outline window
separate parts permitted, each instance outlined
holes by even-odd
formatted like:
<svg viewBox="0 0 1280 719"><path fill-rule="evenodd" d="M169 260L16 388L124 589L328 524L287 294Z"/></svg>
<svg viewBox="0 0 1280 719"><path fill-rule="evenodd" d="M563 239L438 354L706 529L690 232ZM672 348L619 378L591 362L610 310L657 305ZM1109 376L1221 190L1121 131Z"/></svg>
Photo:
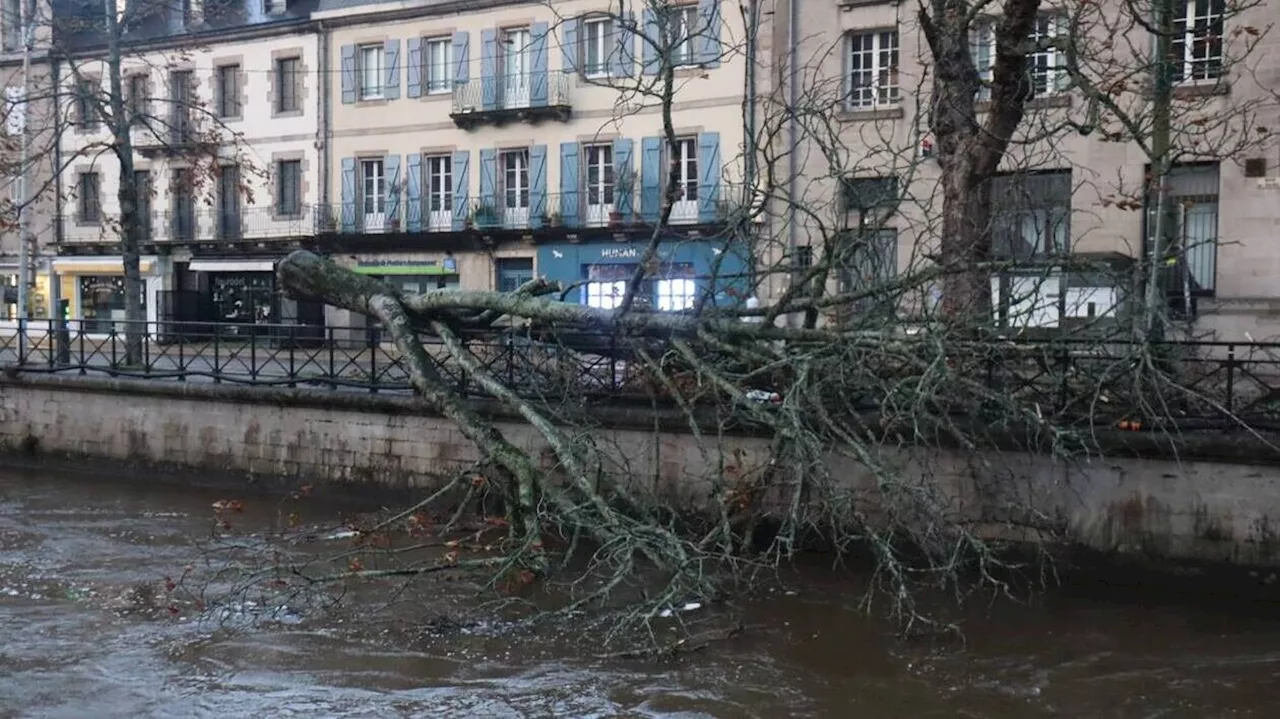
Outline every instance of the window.
<svg viewBox="0 0 1280 719"><path fill-rule="evenodd" d="M86 130L96 129L99 124L100 115L97 104L97 96L98 82L88 79L79 80L76 93L75 120L77 125Z"/></svg>
<svg viewBox="0 0 1280 719"><path fill-rule="evenodd" d="M21 49L22 45L22 0L4 0L3 11L3 16L0 20L3 24L3 50L8 51L15 51Z"/></svg>
<svg viewBox="0 0 1280 719"><path fill-rule="evenodd" d="M452 158L447 155L425 157L424 170L426 174L428 228L432 230L444 230L451 229L453 220L452 197Z"/></svg>
<svg viewBox="0 0 1280 719"><path fill-rule="evenodd" d="M673 66L690 65L697 64L697 49L696 45L699 33L698 12L697 5L682 5L668 8L666 12L666 38L670 52L670 61Z"/></svg>
<svg viewBox="0 0 1280 719"><path fill-rule="evenodd" d="M587 165L586 178L587 223L591 225L602 225L607 223L614 206L614 167L612 155L612 145L607 144L590 145L585 148Z"/></svg>
<svg viewBox="0 0 1280 719"><path fill-rule="evenodd" d="M1069 170L998 176L991 181L992 203L991 249L997 258L1022 260L1067 252L1069 238L1069 219L1071 208L1071 176Z"/></svg>
<svg viewBox="0 0 1280 719"><path fill-rule="evenodd" d="M899 99L898 66L899 56L897 31L877 31L879 32L853 33L847 36L849 75L847 79L848 105L853 108L870 108L897 103Z"/></svg>
<svg viewBox="0 0 1280 719"><path fill-rule="evenodd" d="M359 92L360 99L378 99L383 97L383 45L367 45L359 47L358 62Z"/></svg>
<svg viewBox="0 0 1280 719"><path fill-rule="evenodd" d="M216 107L219 118L239 118L241 114L241 109L239 85L240 65L223 65L216 68Z"/></svg>
<svg viewBox="0 0 1280 719"><path fill-rule="evenodd" d="M683 138L677 140L670 149L670 155L673 166L676 185L675 199L670 216L670 222L689 222L696 221L698 214L698 180L697 143L695 138Z"/></svg>
<svg viewBox="0 0 1280 719"><path fill-rule="evenodd" d="M507 108L528 107L531 101L531 89L530 74L532 70L533 54L532 38L530 29L525 27L508 29L503 32L503 37L499 50L503 79L503 86L501 90L501 106Z"/></svg>
<svg viewBox="0 0 1280 719"><path fill-rule="evenodd" d="M97 223L101 221L101 205L99 175L95 172L84 172L79 174L78 183L78 200L79 218L82 223Z"/></svg>
<svg viewBox="0 0 1280 719"><path fill-rule="evenodd" d="M1037 49L1028 56L1027 69L1030 85L1028 98L1051 95L1065 89L1068 79L1064 52L1057 48ZM995 21L988 20L977 24L973 32L972 48L971 52L983 84L978 93L978 100L989 100L995 54ZM1067 21L1062 15L1055 13L1046 13L1038 16L1030 37L1031 42L1038 44L1046 43L1067 30Z"/></svg>
<svg viewBox="0 0 1280 719"><path fill-rule="evenodd" d="M386 194L384 171L384 161L380 159L371 159L361 161L361 175L362 179L361 196L365 229L381 229L385 216L385 204Z"/></svg>
<svg viewBox="0 0 1280 719"><path fill-rule="evenodd" d="M301 188L302 162L298 160L283 160L276 163L276 214L282 216L298 216L302 215Z"/></svg>
<svg viewBox="0 0 1280 719"><path fill-rule="evenodd" d="M142 225L143 237L147 240L151 239L152 224L151 211L151 196L152 192L150 174L149 170L135 170L133 175L134 185L137 189L137 197L138 215Z"/></svg>
<svg viewBox="0 0 1280 719"><path fill-rule="evenodd" d="M657 280L655 284L656 302L658 309L664 311L679 311L692 309L696 303L697 293L697 285L694 275L693 265L688 264L666 266L662 274L662 278Z"/></svg>
<svg viewBox="0 0 1280 719"><path fill-rule="evenodd" d="M240 175L237 166L223 166L219 169L217 190L218 212L218 238L223 239L238 239L241 233L240 193Z"/></svg>
<svg viewBox="0 0 1280 719"><path fill-rule="evenodd" d="M1216 287L1216 255L1218 240L1219 202L1219 167L1215 165L1176 165L1165 178L1169 194L1167 223L1162 226L1170 228L1161 247L1166 260L1177 260L1168 265L1175 276L1165 278L1166 286L1172 295L1181 296L1187 291L1194 295L1212 294ZM1156 228L1155 201L1153 197L1148 200L1147 232L1149 247Z"/></svg>
<svg viewBox="0 0 1280 719"><path fill-rule="evenodd" d="M889 228L868 230L847 232L842 239L846 244L841 250L839 274L842 292L849 293L869 292L873 294L855 300L851 309L858 314L876 313L895 314L899 293L887 286L897 274L897 251L898 245L897 230Z"/></svg>
<svg viewBox="0 0 1280 719"><path fill-rule="evenodd" d="M170 80L171 139L174 144L188 144L194 140L194 130L191 111L192 101L192 71L171 71Z"/></svg>
<svg viewBox="0 0 1280 719"><path fill-rule="evenodd" d="M502 169L503 219L504 227L523 227L528 223L529 201L529 155L527 149L501 152L500 165Z"/></svg>
<svg viewBox="0 0 1280 719"><path fill-rule="evenodd" d="M1221 77L1223 69L1223 45L1225 6L1226 0L1175 0L1172 45L1172 53L1174 57L1173 78L1175 82L1212 80Z"/></svg>
<svg viewBox="0 0 1280 719"><path fill-rule="evenodd" d="M584 266L584 276L587 282L582 289L583 303L591 307L602 309L614 309L619 306L626 292L627 283L639 265L631 264L597 264ZM641 304L642 297L636 296L637 303Z"/></svg>
<svg viewBox="0 0 1280 719"><path fill-rule="evenodd" d="M582 43L583 72L588 77L601 77L609 74L608 61L609 53L612 42L611 32L612 24L609 19L590 19L583 22Z"/></svg>
<svg viewBox="0 0 1280 719"><path fill-rule="evenodd" d="M842 182L842 197L845 215L845 225L848 229L883 224L896 209L899 194L897 178L893 176L865 178L845 178Z"/></svg>
<svg viewBox="0 0 1280 719"><path fill-rule="evenodd" d="M423 54L425 85L424 89L427 94L437 94L450 92L452 83L452 61L451 40L447 38L434 38L426 40Z"/></svg>
<svg viewBox="0 0 1280 719"><path fill-rule="evenodd" d="M147 76L136 74L127 77L126 94L126 109L129 114L130 122L136 124L144 122L147 111Z"/></svg>
<svg viewBox="0 0 1280 719"><path fill-rule="evenodd" d="M178 168L172 171L171 180L172 214L171 225L173 240L192 240L195 236L195 207L194 186L191 170L186 168Z"/></svg>
<svg viewBox="0 0 1280 719"><path fill-rule="evenodd" d="M275 66L275 78L276 94L275 101L277 113L286 113L300 111L300 85L301 81L300 58L277 58Z"/></svg>
<svg viewBox="0 0 1280 719"><path fill-rule="evenodd" d="M533 279L533 260L529 258L503 258L497 260L497 289L501 292L513 292L522 285Z"/></svg>

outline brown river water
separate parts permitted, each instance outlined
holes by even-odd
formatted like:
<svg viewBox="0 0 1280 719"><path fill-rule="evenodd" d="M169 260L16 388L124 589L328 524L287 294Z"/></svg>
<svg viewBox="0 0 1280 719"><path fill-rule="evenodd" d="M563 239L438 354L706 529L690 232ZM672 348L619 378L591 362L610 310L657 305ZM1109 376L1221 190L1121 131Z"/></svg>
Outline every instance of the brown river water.
<svg viewBox="0 0 1280 719"><path fill-rule="evenodd" d="M817 566L796 573L793 595L775 594L740 607L748 630L700 652L665 661L606 658L582 641L553 636L556 630L513 631L496 621L431 633L417 630L422 616L400 606L380 612L329 611L312 615L281 606L253 624L225 619L264 615L251 605L141 612L138 585L155 586L201 560L210 531L210 507L223 493L74 474L0 468L0 717L847 717L1080 717L1280 717L1280 611L1268 605L1213 605L1129 593L1124 597L1056 588L1029 602L985 604L964 614L965 643L901 638L893 625L857 610L863 589L858 579ZM248 537L280 520L280 510L267 499L249 500L238 519ZM296 520L326 528L341 526L340 509L316 501ZM435 584L412 596L419 609L432 600Z"/></svg>

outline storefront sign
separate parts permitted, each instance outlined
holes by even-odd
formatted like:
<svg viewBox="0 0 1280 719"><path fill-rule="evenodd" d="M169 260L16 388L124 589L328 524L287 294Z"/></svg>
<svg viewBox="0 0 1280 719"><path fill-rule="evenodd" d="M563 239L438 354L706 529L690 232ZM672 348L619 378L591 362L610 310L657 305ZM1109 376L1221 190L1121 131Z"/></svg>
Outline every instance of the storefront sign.
<svg viewBox="0 0 1280 719"><path fill-rule="evenodd" d="M432 275L457 274L456 258L445 258L442 266L433 261L384 259L358 260L354 271L360 274L383 275Z"/></svg>
<svg viewBox="0 0 1280 719"><path fill-rule="evenodd" d="M605 259L634 259L639 257L639 253L636 247L609 247L601 250L600 258Z"/></svg>

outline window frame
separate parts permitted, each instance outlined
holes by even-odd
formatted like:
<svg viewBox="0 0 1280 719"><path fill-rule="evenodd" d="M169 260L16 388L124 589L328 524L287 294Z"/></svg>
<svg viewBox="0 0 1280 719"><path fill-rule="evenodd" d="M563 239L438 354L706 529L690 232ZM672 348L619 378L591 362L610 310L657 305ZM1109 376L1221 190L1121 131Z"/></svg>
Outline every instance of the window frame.
<svg viewBox="0 0 1280 719"><path fill-rule="evenodd" d="M93 171L82 171L77 174L77 218L79 223L85 225L96 225L102 222L101 181L100 173Z"/></svg>
<svg viewBox="0 0 1280 719"><path fill-rule="evenodd" d="M76 100L75 107L76 113L75 124L80 131L92 132L100 128L102 119L96 101L96 97L100 87L100 82L90 78L80 78L76 84Z"/></svg>
<svg viewBox="0 0 1280 719"><path fill-rule="evenodd" d="M447 36L423 37L422 44L422 92L424 96L450 94L454 86L453 67L452 38ZM434 50L438 47L443 58L440 63L434 62ZM442 73L443 77L435 77L432 72L437 69Z"/></svg>
<svg viewBox="0 0 1280 719"><path fill-rule="evenodd" d="M700 20L698 3L675 4L666 8L666 28L670 42L669 51L669 60L673 68L690 67L699 65L699 56L697 40L702 34L698 32ZM680 22L678 26L672 25L673 21Z"/></svg>
<svg viewBox="0 0 1280 719"><path fill-rule="evenodd" d="M276 161L276 189L274 201L274 209L277 217L294 218L302 216L302 160L290 158ZM291 175L293 181L292 188L287 181ZM284 171L286 167L291 168L289 172Z"/></svg>
<svg viewBox="0 0 1280 719"><path fill-rule="evenodd" d="M241 66L237 63L218 64L215 68L215 84L217 117L222 120L235 120L243 117L243 106L240 100L240 80Z"/></svg>
<svg viewBox="0 0 1280 719"><path fill-rule="evenodd" d="M1225 75L1225 22L1227 11L1225 0L1179 0L1175 7L1173 22L1174 33L1171 39L1171 50L1182 58L1174 64L1172 79L1177 84L1217 83ZM1197 57L1197 47L1205 46L1208 51L1201 57ZM1207 27L1197 28L1197 23L1202 20ZM1200 7L1206 8L1204 13L1199 12Z"/></svg>
<svg viewBox="0 0 1280 719"><path fill-rule="evenodd" d="M356 62L357 78L357 97L359 101L371 101L385 99L384 75L385 69L384 45L379 43L368 43L357 46ZM373 86L366 85L366 81L370 79L367 74L370 70L368 57L376 57L377 61L373 79Z"/></svg>
<svg viewBox="0 0 1280 719"><path fill-rule="evenodd" d="M900 81L901 55L901 37L898 28L861 29L846 32L844 36L843 104L846 110L871 110L886 107L900 107L902 93ZM870 58L871 68L854 68L854 58ZM873 79L869 84L855 84L855 74L870 74Z"/></svg>
<svg viewBox="0 0 1280 719"><path fill-rule="evenodd" d="M497 160L499 176L497 189L501 197L499 207L501 211L514 210L529 210L531 203L531 183L530 152L527 148L510 148L499 151ZM513 174L518 183L523 178L523 186L518 185L513 189L508 178ZM513 190L515 194L516 205L507 204ZM507 167L513 163L516 167ZM512 163L508 160L519 160Z"/></svg>
<svg viewBox="0 0 1280 719"><path fill-rule="evenodd" d="M149 79L147 75L142 73L132 73L126 75L125 89L126 93L125 104L126 110L129 114L131 124L139 124L143 123L148 112L148 91Z"/></svg>
<svg viewBox="0 0 1280 719"><path fill-rule="evenodd" d="M280 115L302 112L301 93L301 57L297 56L276 58L274 63L275 81L275 95L273 102L275 114ZM286 98L291 102L286 104Z"/></svg>
<svg viewBox="0 0 1280 719"><path fill-rule="evenodd" d="M388 196L386 161L385 157L364 157L359 159L359 191L358 204L360 221L371 215L381 215L385 216ZM368 209L371 196L367 189L371 179L375 179L376 191L371 197L376 200L375 208L372 212ZM375 166L379 169L376 175L371 175L366 172L366 168L370 168Z"/></svg>
<svg viewBox="0 0 1280 719"><path fill-rule="evenodd" d="M613 35L613 22L611 18L596 16L588 16L582 20L580 56L581 54L581 71L584 77L591 79L607 78L610 74L610 45ZM599 54L598 66L592 67L589 53L594 44ZM599 37L593 41L588 28L592 27L597 27L601 28Z"/></svg>
<svg viewBox="0 0 1280 719"><path fill-rule="evenodd" d="M1034 51L1027 56L1027 72L1032 92L1027 99L1047 98L1062 94L1069 89L1069 77L1066 70L1065 51L1057 47ZM988 17L976 23L972 31L970 41L971 55L983 86L978 89L978 101L989 101L995 58L995 34L996 18ZM1068 20L1063 12L1056 10L1043 10L1037 16L1029 40L1036 43L1042 42L1056 37ZM1045 61L1045 67L1036 66L1041 60Z"/></svg>
<svg viewBox="0 0 1280 719"><path fill-rule="evenodd" d="M1029 260L1066 255L1071 249L1071 218L1073 207L1073 183L1076 179L1068 168L1041 171L1018 173L1003 173L992 178L989 190L993 194L991 212L991 248L993 257L1000 259ZM1015 237L1032 248L1029 256L1001 246L1000 241L1003 236ZM1026 231L1028 219L1032 219L1035 235L1029 239ZM1052 192L1054 185L1060 182L1066 191L1060 195ZM1050 192L1037 192L1037 183L1043 188L1048 187Z"/></svg>
<svg viewBox="0 0 1280 719"><path fill-rule="evenodd" d="M618 180L612 143L584 143L581 149L584 167L584 171L580 171L582 202L588 210L593 207L616 207L618 195ZM591 203L591 194L594 190L600 193L600 202ZM602 175L598 182L592 182L592 173L597 169ZM600 158L600 162L593 162L593 151ZM604 217L601 222L607 222L608 218Z"/></svg>
<svg viewBox="0 0 1280 719"><path fill-rule="evenodd" d="M445 153L425 155L422 162L423 182L426 198L426 202L423 209L427 216L425 224L430 225L431 215L436 212L452 212L453 194L453 178L452 155ZM436 178L441 178L441 192L436 192L431 184ZM440 199L440 208L435 206L436 198Z"/></svg>

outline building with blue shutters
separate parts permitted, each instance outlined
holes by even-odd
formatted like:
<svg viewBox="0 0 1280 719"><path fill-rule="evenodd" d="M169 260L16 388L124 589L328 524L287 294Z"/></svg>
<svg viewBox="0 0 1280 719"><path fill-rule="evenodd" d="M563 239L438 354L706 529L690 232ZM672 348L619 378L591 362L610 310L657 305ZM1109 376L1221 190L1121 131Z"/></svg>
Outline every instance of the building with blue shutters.
<svg viewBox="0 0 1280 719"><path fill-rule="evenodd" d="M329 26L331 59L336 70L330 90L328 218L322 242L340 262L412 286L511 289L535 275L579 286L569 297L607 307L620 275L634 270L659 221L670 184L674 200L646 296L658 308L682 309L703 293L719 305L741 295L729 283L744 283L749 274L748 249L725 244L725 228L735 206L742 162L745 59L727 41L744 36L739 12L722 13L720 0L679 2L612 1L449 3L404 10L402 4L336 0L315 15ZM636 89L654 86L669 65L677 79L671 116L676 136L665 139L660 102ZM397 276L385 271L394 257Z"/></svg>

